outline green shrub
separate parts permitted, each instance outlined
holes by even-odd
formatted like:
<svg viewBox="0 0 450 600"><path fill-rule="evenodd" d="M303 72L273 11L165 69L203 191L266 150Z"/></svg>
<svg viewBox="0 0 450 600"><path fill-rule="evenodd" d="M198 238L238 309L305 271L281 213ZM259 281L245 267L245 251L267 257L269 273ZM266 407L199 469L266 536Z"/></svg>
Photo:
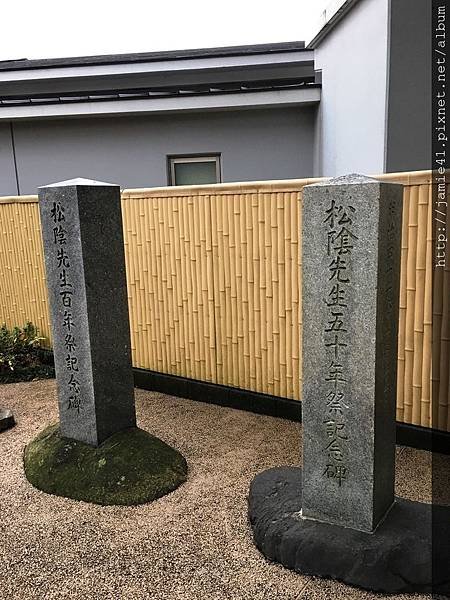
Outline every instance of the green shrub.
<svg viewBox="0 0 450 600"><path fill-rule="evenodd" d="M27 322L23 328L15 327L9 331L4 323L0 328L0 382L4 383L18 381L27 381L32 379L54 377L54 370L51 359L49 359L49 352L40 347L44 338L40 337L38 330L31 322Z"/></svg>

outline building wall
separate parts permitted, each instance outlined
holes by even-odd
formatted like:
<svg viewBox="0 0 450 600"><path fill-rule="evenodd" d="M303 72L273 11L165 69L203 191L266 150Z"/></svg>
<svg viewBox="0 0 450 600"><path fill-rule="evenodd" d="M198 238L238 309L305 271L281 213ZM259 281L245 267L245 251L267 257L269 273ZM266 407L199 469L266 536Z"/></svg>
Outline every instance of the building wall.
<svg viewBox="0 0 450 600"><path fill-rule="evenodd" d="M17 188L14 165L14 160L10 123L0 123L0 195L15 195L21 193Z"/></svg>
<svg viewBox="0 0 450 600"><path fill-rule="evenodd" d="M431 121L428 117L431 113L431 96L427 91L430 85L431 43L431 17L430 0L390 0L391 6L390 33L390 59L389 63L387 144L386 171L391 172L431 169Z"/></svg>
<svg viewBox="0 0 450 600"><path fill-rule="evenodd" d="M322 97L320 105L318 123L320 127L317 138L320 157L315 166L315 175L336 176L351 172L359 172L365 174L384 172L385 121L388 17L388 0L360 0L323 40L316 49L315 68L322 70Z"/></svg>
<svg viewBox="0 0 450 600"><path fill-rule="evenodd" d="M222 157L223 182L297 178L311 176L313 168L314 126L314 108L300 108L215 112L200 114L143 116L15 122L14 131L20 194L34 194L40 185L76 177L82 177L119 183L124 188L150 187L167 185L167 154L207 153L220 152ZM0 195L6 195L12 191L5 185L0 191Z"/></svg>

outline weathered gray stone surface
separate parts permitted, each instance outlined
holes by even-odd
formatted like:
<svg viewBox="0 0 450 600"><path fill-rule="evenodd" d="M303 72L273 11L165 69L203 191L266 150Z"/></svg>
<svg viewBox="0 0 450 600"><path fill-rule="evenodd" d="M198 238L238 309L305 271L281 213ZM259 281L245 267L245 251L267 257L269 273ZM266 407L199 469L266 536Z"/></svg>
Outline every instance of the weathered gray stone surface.
<svg viewBox="0 0 450 600"><path fill-rule="evenodd" d="M11 410L2 408L0 406L0 432L8 429L14 426L15 424L15 420L13 414Z"/></svg>
<svg viewBox="0 0 450 600"><path fill-rule="evenodd" d="M301 517L302 473L299 467L282 467L267 470L256 476L252 482L249 495L249 519L252 526L255 544L266 557L300 573L337 579L349 584L371 590L390 593L413 592L431 592L448 595L450 591L450 572L448 562L450 550L450 507L426 504L397 498L392 509L373 534ZM440 546L433 549L435 531L442 532Z"/></svg>
<svg viewBox="0 0 450 600"><path fill-rule="evenodd" d="M44 186L39 189L40 208L57 380L61 435L97 446L113 434L136 424L134 398L122 224L119 186L79 179Z"/></svg>
<svg viewBox="0 0 450 600"><path fill-rule="evenodd" d="M305 187L303 191L303 428L303 488L302 511L304 517L365 531L373 531L392 506L394 499L395 419L398 312L402 198L402 185L379 182L356 174Z"/></svg>

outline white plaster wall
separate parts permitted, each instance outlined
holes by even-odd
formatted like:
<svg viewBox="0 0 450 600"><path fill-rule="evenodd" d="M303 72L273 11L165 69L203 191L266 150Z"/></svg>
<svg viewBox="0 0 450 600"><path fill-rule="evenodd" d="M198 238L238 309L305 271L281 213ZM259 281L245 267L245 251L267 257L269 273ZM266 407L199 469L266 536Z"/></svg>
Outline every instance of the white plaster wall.
<svg viewBox="0 0 450 600"><path fill-rule="evenodd" d="M380 173L384 171L386 115L386 86L388 39L388 0L360 0L323 40L315 51L316 69L322 69L322 96L316 133L317 154L315 175L337 176L353 172L368 174Z"/></svg>

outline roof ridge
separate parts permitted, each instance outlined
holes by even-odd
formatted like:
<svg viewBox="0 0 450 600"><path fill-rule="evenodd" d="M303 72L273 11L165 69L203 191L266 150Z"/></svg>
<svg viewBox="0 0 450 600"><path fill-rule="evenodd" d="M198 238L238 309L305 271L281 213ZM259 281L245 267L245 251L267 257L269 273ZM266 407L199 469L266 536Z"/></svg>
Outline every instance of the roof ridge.
<svg viewBox="0 0 450 600"><path fill-rule="evenodd" d="M105 55L100 55L39 59L20 59L0 61L0 71L33 69L42 68L52 68L78 66L86 66L128 63L151 62L161 60L181 60L191 58L202 58L241 55L248 55L306 50L304 41L292 41L290 42L283 42L247 45L204 48L198 48L178 50L168 50L148 52Z"/></svg>

